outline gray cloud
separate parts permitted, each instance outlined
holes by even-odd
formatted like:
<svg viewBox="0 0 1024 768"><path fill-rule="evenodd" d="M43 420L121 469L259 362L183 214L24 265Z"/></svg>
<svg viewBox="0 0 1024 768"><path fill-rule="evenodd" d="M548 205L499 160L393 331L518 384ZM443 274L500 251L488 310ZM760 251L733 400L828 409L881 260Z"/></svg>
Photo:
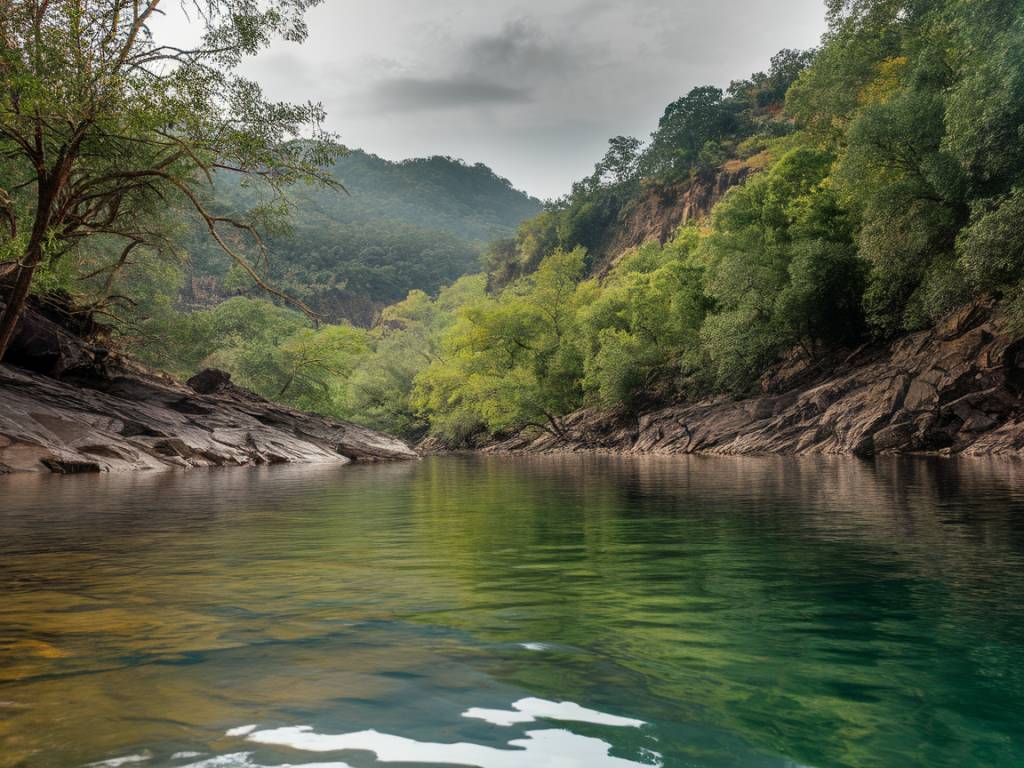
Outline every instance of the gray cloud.
<svg viewBox="0 0 1024 768"><path fill-rule="evenodd" d="M379 81L368 93L369 105L378 110L390 112L410 112L522 103L530 100L529 89L514 87L468 75L433 79L409 77L398 77Z"/></svg>
<svg viewBox="0 0 1024 768"><path fill-rule="evenodd" d="M497 78L519 78L543 75L556 76L577 69L588 56L575 41L569 40L556 41L547 39L537 22L526 19L520 19L506 23L497 33L478 36L467 41L457 57L460 65L471 72L485 72Z"/></svg>
<svg viewBox="0 0 1024 768"><path fill-rule="evenodd" d="M583 57L579 49L547 40L537 24L525 19L507 22L498 32L481 34L464 41L450 52L447 61L434 62L433 67L445 73L434 77L410 76L395 76L379 79L366 93L367 105L373 109L392 112L410 112L523 104L533 100L532 84L577 70Z"/></svg>
<svg viewBox="0 0 1024 768"><path fill-rule="evenodd" d="M489 0L326 0L310 13L310 38L303 46L278 45L247 65L247 71L263 83L272 99L323 101L328 112L327 127L339 133L345 143L394 159L441 153L487 163L516 184L543 198L566 193L572 181L586 174L605 151L607 138L617 135L649 136L666 105L700 84L723 85L766 67L770 56L782 48L815 46L824 28L823 0Z"/></svg>

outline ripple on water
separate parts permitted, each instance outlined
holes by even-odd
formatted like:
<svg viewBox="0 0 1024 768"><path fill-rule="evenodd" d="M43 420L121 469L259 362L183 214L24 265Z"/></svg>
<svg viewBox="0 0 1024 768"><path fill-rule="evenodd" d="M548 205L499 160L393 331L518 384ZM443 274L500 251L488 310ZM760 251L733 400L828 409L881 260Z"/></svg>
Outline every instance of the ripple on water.
<svg viewBox="0 0 1024 768"><path fill-rule="evenodd" d="M314 763L304 764L300 766L293 766L289 764L281 764L273 766L263 766L253 760L251 752L240 752L216 756L180 767L184 768L354 768L348 764L341 762Z"/></svg>
<svg viewBox="0 0 1024 768"><path fill-rule="evenodd" d="M530 697L514 702L510 711L503 710L472 708L463 713L464 717L484 720L497 726L508 726L518 723L529 723L541 719L579 722L618 727L639 727L645 725L644 721L611 715L585 708L570 702L556 702Z"/></svg>
<svg viewBox="0 0 1024 768"><path fill-rule="evenodd" d="M571 765L699 765L708 768L793 768L798 765L886 768L1022 768L1024 732L1024 464L940 460L740 459L575 456L535 458L441 457L404 465L49 478L0 477L0 768L49 768L97 763L92 768L256 768L319 761L336 768L393 765L372 755L430 757L436 741L445 765L465 765L467 749L486 766L546 767L571 748ZM642 729L571 720L524 697L572 701L648 721ZM278 739L340 738L365 752L316 753L245 740L258 732L305 724L305 732L276 732ZM226 728L252 726L225 740Z"/></svg>
<svg viewBox="0 0 1024 768"><path fill-rule="evenodd" d="M481 768L638 768L661 763L641 763L609 755L611 745L597 738L581 736L565 729L551 729L526 732L525 738L508 741L509 750L468 743L428 743L371 730L337 735L315 733L311 727L297 726L255 732L249 738L252 742L314 752L350 750L373 752L379 762L464 765Z"/></svg>
<svg viewBox="0 0 1024 768"><path fill-rule="evenodd" d="M119 768L122 766L147 762L152 758L148 755L138 754L132 754L108 759L87 764L84 768Z"/></svg>
<svg viewBox="0 0 1024 768"><path fill-rule="evenodd" d="M660 755L647 751L648 762L642 763L610 755L611 745L598 738L580 735L566 729L548 729L529 731L521 738L510 740L506 749L470 743L431 743L370 730L339 734L319 734L310 726L292 726L261 730L252 725L228 730L227 736L245 735L250 742L311 752L360 751L373 752L379 762L461 765L471 765L480 768L635 768L661 764ZM464 717L483 720L499 727L535 722L540 719L584 723L623 728L638 728L645 725L644 721L604 713L569 702L557 702L529 697L514 702L509 710L472 708L463 713ZM251 753L238 753L233 757L247 762L221 764L208 761L194 764L188 768L213 768L251 765ZM330 763L337 768L341 768L344 763Z"/></svg>

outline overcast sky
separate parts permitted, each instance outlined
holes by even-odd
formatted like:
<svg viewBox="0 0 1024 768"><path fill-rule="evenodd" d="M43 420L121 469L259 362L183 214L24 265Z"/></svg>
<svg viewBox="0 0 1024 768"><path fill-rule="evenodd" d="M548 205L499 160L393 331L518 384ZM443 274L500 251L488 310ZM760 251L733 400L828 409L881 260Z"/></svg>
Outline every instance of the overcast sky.
<svg viewBox="0 0 1024 768"><path fill-rule="evenodd" d="M327 0L309 15L310 37L303 45L279 44L246 65L245 72L262 83L271 99L323 102L329 114L328 128L340 134L344 143L391 159L440 154L488 164L516 186L542 198L560 196L602 156L608 137L625 134L647 138L667 104L694 86L709 83L721 86L767 67L770 56L780 49L815 46L825 28L822 0Z"/></svg>

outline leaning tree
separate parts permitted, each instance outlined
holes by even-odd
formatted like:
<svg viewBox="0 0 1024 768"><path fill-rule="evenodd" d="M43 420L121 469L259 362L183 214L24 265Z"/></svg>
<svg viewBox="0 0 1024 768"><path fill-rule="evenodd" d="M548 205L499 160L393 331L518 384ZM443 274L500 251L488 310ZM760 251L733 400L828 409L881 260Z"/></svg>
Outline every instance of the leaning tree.
<svg viewBox="0 0 1024 768"><path fill-rule="evenodd" d="M0 267L11 287L0 320L0 359L12 338L40 267L52 265L89 242L117 243L111 271L125 266L139 249L166 251L170 243L164 222L184 211L195 217L204 232L263 288L287 299L261 279L257 264L263 246L253 217L211 208L209 191L217 174L239 174L271 193L263 199L281 201L286 187L300 180L333 184L322 170L341 149L321 128L322 108L317 104L293 105L266 101L258 85L238 74L239 63L276 40L302 41L307 33L303 14L320 0L185 0L171 10L186 15L201 32L196 43L182 44L159 35L160 0L0 0Z"/></svg>

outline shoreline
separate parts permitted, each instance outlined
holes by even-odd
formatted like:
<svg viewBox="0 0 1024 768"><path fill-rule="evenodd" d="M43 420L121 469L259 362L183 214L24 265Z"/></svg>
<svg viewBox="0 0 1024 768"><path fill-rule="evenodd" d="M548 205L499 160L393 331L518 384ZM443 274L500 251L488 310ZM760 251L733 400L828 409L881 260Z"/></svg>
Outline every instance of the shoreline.
<svg viewBox="0 0 1024 768"><path fill-rule="evenodd" d="M881 347L837 351L813 361L793 355L763 376L760 394L741 399L721 397L641 409L636 413L582 409L562 419L562 435L524 432L481 447L488 451L535 452L600 449L634 454L769 455L932 455L1024 457L1024 340L1011 332L989 303L980 302L965 306L929 330L909 334Z"/></svg>
<svg viewBox="0 0 1024 768"><path fill-rule="evenodd" d="M781 362L761 379L761 394L743 399L723 397L654 407L635 413L583 409L563 418L561 436L526 432L474 446L475 451L494 455L591 452L624 455L785 456L824 455L866 457L886 455L1024 458L1024 340L1011 333L990 303L976 302L954 313L930 330L909 334L885 346L838 351L811 361L799 356ZM448 452L442 443L428 438L415 450L397 438L354 424L303 413L264 399L231 383L229 375L209 368L184 384L130 360L91 345L36 312L29 317L22 334L20 365L0 364L0 474L27 471L70 473L222 466L246 466L415 460L424 455Z"/></svg>
<svg viewBox="0 0 1024 768"><path fill-rule="evenodd" d="M230 383L229 375L208 369L184 384L120 360L113 371L89 379L81 370L68 379L57 379L0 364L0 474L43 472L66 474L285 464L344 464L418 459L418 455L401 440L366 428L305 413L268 401Z"/></svg>

